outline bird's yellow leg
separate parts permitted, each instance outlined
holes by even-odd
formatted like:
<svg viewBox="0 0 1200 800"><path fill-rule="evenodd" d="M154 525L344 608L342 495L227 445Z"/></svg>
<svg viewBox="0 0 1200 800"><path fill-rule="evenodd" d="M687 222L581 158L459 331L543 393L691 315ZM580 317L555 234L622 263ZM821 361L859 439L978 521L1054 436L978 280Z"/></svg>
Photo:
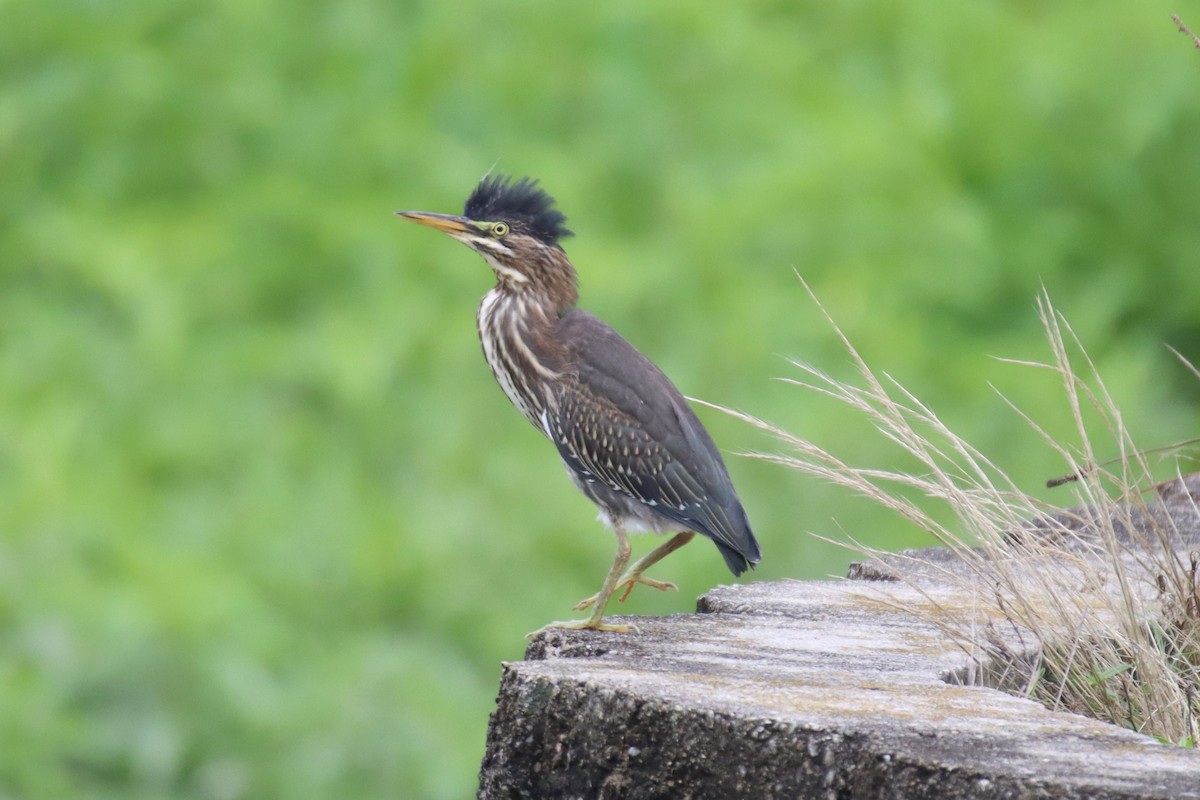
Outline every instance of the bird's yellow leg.
<svg viewBox="0 0 1200 800"><path fill-rule="evenodd" d="M577 605L576 610L582 610L590 606L594 609L586 619L578 620L552 622L526 635L526 639L551 629L587 629L617 632L628 632L631 626L603 622L603 612L617 585L619 579L629 561L631 550L627 536L622 525L618 523L613 526L617 540L617 551L612 565L599 592L589 599L588 606Z"/></svg>
<svg viewBox="0 0 1200 800"><path fill-rule="evenodd" d="M696 533L688 531L679 533L634 563L625 574L616 582L613 592L624 589L619 599L620 603L625 601L636 584L642 584L661 591L677 590L678 586L674 583L645 578L643 574L645 570L671 553L689 543L694 537ZM575 606L575 610L585 610L599 600L599 594L583 600Z"/></svg>
<svg viewBox="0 0 1200 800"><path fill-rule="evenodd" d="M678 549L689 543L695 536L694 532L689 531L679 533L634 563L627 573L617 582L617 588L624 586L624 591L618 600L624 603L635 585L640 583L662 591L672 589L677 590L678 586L674 583L661 581L645 578L642 573L651 566Z"/></svg>

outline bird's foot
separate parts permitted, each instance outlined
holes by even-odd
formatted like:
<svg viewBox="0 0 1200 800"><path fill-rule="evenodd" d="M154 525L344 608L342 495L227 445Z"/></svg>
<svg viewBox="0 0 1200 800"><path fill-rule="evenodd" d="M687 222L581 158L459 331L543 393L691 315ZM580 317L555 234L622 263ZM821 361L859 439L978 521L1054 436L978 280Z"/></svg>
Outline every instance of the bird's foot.
<svg viewBox="0 0 1200 800"><path fill-rule="evenodd" d="M635 585L640 583L660 591L678 590L678 586L671 582L654 580L639 574L627 576L618 581L614 588L614 594L623 587L624 591L618 598L620 602L625 602ZM595 604L599 597L599 593L583 600L573 607L575 611L583 611Z"/></svg>
<svg viewBox="0 0 1200 800"><path fill-rule="evenodd" d="M635 584L640 583L656 590L662 591L679 590L677 584L667 581L660 581L653 579L646 578L639 575L636 580L630 580L626 582L624 591L619 598L619 602L625 602L632 590ZM618 587L622 584L618 583Z"/></svg>
<svg viewBox="0 0 1200 800"><path fill-rule="evenodd" d="M592 630L621 633L636 632L638 628L630 625L614 623L607 623L599 618L590 618L583 620L561 621L552 622L536 630L526 634L525 638L530 639L542 633L555 629L586 630Z"/></svg>

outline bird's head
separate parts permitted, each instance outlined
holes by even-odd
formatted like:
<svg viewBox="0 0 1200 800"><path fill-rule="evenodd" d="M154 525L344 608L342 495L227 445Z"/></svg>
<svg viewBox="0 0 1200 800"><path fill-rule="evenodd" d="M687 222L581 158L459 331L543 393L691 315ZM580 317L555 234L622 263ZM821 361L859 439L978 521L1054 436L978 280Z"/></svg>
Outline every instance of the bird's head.
<svg viewBox="0 0 1200 800"><path fill-rule="evenodd" d="M440 230L479 253L493 270L500 288L512 292L531 292L545 296L562 310L573 305L577 296L575 271L558 241L573 234L565 227L566 217L555 208L553 198L539 187L536 180L524 178L514 181L506 175L484 176L467 200L462 216L416 211L398 211L398 215L423 225Z"/></svg>

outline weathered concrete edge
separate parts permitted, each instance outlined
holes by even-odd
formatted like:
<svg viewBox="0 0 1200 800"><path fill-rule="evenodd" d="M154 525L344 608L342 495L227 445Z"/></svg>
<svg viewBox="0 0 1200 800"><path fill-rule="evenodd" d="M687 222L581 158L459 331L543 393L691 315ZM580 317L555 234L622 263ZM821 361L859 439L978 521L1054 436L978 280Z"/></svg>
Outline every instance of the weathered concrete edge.
<svg viewBox="0 0 1200 800"><path fill-rule="evenodd" d="M1125 730L1073 715L1050 712L1037 704L982 687L952 686L943 680L967 661L938 631L905 614L862 601L874 590L885 589L889 597L912 590L901 585L824 582L791 582L720 587L704 599L714 613L642 620L642 633L628 636L555 631L531 644L528 661L506 665L481 774L480 797L671 797L1188 798L1200 798L1200 753L1167 747Z"/></svg>
<svg viewBox="0 0 1200 800"><path fill-rule="evenodd" d="M481 773L480 798L520 797L773 798L1050 798L1107 800L1138 795L1098 791L1093 787L1064 787L1015 776L992 777L980 770L929 767L928 744L937 734L887 736L800 727L768 719L744 717L701 709L678 709L663 701L639 700L633 693L610 691L585 681L571 682L506 665L496 717L510 740L524 740L529 750L552 754L523 781L513 781L524 765L510 762L502 749L489 745ZM624 731L618 744L601 731ZM547 719L570 720L570 725L547 726Z"/></svg>
<svg viewBox="0 0 1200 800"><path fill-rule="evenodd" d="M1200 798L1200 753L1166 746L1124 730L1046 708L982 687L952 687L944 681L970 664L938 631L872 602L871 596L913 592L902 583L790 582L721 587L700 599L705 614L636 621L643 633L629 636L556 631L531 643L525 662L506 665L481 774L480 797L933 797ZM898 566L912 579L912 553L888 563L868 562L859 568L859 578L890 578ZM1194 490L1181 510L1191 527L1182 538L1196 542ZM931 577L944 567L943 553L921 553L937 564Z"/></svg>

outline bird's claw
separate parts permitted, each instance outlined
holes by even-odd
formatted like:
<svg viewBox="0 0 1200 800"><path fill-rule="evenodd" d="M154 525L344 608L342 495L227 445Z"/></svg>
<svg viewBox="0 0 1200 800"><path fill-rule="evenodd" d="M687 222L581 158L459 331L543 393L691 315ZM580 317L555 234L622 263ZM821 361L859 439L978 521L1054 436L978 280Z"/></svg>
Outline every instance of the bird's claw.
<svg viewBox="0 0 1200 800"><path fill-rule="evenodd" d="M619 602L625 602L634 587L635 583L640 583L654 589L661 591L678 590L677 584L667 581L660 581L639 576L637 581L630 581L626 586L624 591L619 598Z"/></svg>
<svg viewBox="0 0 1200 800"><path fill-rule="evenodd" d="M614 586L614 594L624 586L624 590L618 599L621 602L625 602L635 585L639 583L660 591L679 590L675 583L647 578L641 575L624 577ZM599 598L598 594L582 600L572 608L577 611L582 611L591 607Z"/></svg>
<svg viewBox="0 0 1200 800"><path fill-rule="evenodd" d="M526 634L525 638L530 639L542 633L555 629L578 630L593 630L607 632L625 633L638 631L637 627L631 625L605 622L601 619L590 619L583 620L561 621L552 622L536 630Z"/></svg>

